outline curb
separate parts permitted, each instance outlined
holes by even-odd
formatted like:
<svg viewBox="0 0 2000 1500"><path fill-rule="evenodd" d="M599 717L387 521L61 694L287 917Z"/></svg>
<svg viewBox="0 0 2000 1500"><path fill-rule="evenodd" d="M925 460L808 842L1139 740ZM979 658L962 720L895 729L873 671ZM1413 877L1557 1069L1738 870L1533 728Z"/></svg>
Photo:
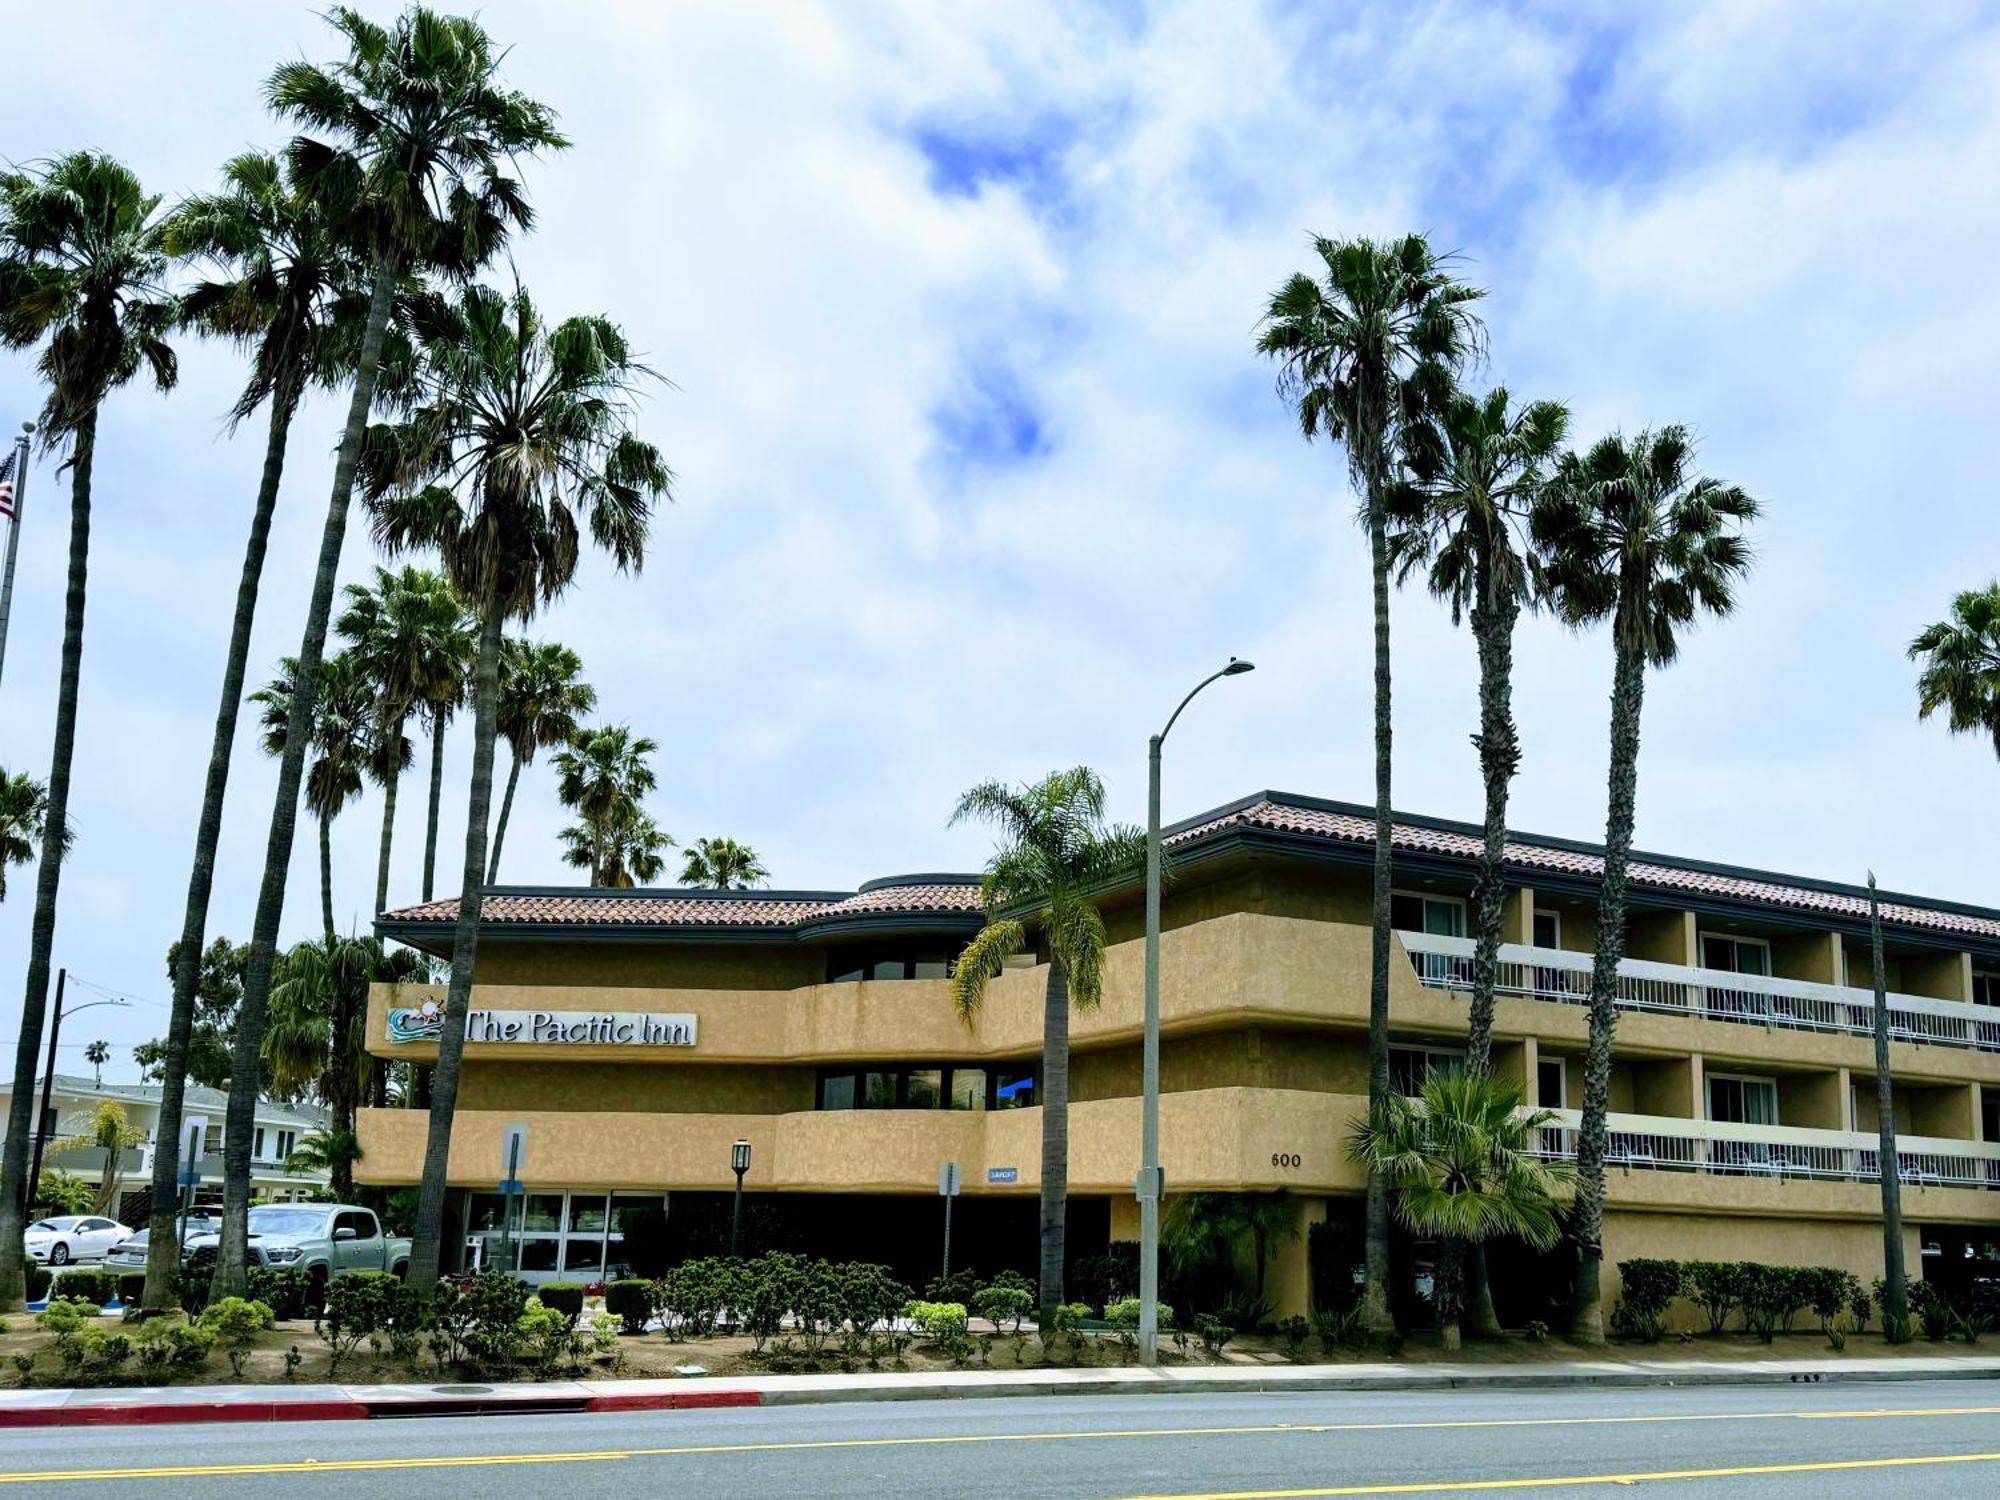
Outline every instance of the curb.
<svg viewBox="0 0 2000 1500"><path fill-rule="evenodd" d="M295 1399L187 1400L0 1406L0 1428L83 1427L234 1422L284 1422L496 1415L556 1415L964 1399L1093 1395L1371 1392L1512 1389L1711 1387L2000 1379L2000 1361L1957 1369L1725 1369L1538 1372L1524 1369L1383 1376L1334 1374L1228 1378L1120 1376L1098 1379L1034 1379L991 1384L966 1380L915 1383L684 1389L664 1381L660 1390L575 1394L524 1387L509 1395L449 1396L336 1396Z"/></svg>

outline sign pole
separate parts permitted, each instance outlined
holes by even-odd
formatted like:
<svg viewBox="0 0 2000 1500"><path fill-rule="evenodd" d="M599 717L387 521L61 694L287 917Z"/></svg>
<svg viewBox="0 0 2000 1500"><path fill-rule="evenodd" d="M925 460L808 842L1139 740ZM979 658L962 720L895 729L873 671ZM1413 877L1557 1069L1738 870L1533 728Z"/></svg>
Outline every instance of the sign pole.
<svg viewBox="0 0 2000 1500"><path fill-rule="evenodd" d="M33 431L33 423L23 423L23 435L16 439L16 459L14 477L13 513L10 521L4 568L4 575L0 575L0 672L4 671L5 652L14 586L20 532L23 516L23 502L30 447L28 434Z"/></svg>
<svg viewBox="0 0 2000 1500"><path fill-rule="evenodd" d="M960 1171L958 1162L941 1163L939 1175L939 1194L944 1198L944 1215L941 1277L948 1278L950 1273L950 1252L952 1204L960 1189Z"/></svg>
<svg viewBox="0 0 2000 1500"><path fill-rule="evenodd" d="M502 1195L502 1235L501 1268L511 1275L513 1269L512 1246L513 1202L516 1186L522 1137L521 1133L509 1133L506 1179Z"/></svg>

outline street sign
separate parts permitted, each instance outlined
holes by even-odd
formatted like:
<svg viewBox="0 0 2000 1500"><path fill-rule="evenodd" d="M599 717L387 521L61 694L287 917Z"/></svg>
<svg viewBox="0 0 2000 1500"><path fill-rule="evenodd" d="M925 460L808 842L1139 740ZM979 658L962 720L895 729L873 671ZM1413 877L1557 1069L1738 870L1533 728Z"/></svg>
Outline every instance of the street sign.
<svg viewBox="0 0 2000 1500"><path fill-rule="evenodd" d="M519 1178L505 1179L498 1183L497 1188L498 1192L503 1195L521 1195L525 1193L524 1183Z"/></svg>
<svg viewBox="0 0 2000 1500"><path fill-rule="evenodd" d="M941 1196L950 1197L958 1196L960 1192L960 1168L958 1162L945 1162L940 1165L938 1184L938 1191Z"/></svg>
<svg viewBox="0 0 2000 1500"><path fill-rule="evenodd" d="M988 1185L1008 1185L1018 1183L1020 1170L1016 1167L988 1167L987 1172Z"/></svg>
<svg viewBox="0 0 2000 1500"><path fill-rule="evenodd" d="M1148 1169L1141 1169L1135 1180L1135 1194L1139 1202L1158 1202L1164 1199L1164 1169L1159 1167Z"/></svg>

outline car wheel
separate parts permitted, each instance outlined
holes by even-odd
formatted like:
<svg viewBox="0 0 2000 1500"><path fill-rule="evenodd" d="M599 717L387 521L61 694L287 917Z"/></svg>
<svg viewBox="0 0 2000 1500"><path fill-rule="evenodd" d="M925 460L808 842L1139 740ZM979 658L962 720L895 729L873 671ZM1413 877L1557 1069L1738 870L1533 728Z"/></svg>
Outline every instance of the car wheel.
<svg viewBox="0 0 2000 1500"><path fill-rule="evenodd" d="M409 1266L407 1261L398 1261L392 1267L392 1274L400 1280L406 1280L409 1272Z"/></svg>
<svg viewBox="0 0 2000 1500"><path fill-rule="evenodd" d="M49 1255L50 1264L56 1266L68 1265L71 1258L68 1244L58 1241L52 1248Z"/></svg>

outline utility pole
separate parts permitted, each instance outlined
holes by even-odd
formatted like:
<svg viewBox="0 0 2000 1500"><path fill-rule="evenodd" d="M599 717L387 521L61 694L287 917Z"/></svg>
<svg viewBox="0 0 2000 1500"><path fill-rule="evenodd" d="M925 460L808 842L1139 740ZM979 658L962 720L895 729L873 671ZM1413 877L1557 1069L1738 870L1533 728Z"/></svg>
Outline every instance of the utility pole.
<svg viewBox="0 0 2000 1500"><path fill-rule="evenodd" d="M4 574L0 574L0 673L3 673L23 511L23 498L29 461L30 435L35 428L32 422L23 423L22 435L17 438L14 458L12 515L9 524L4 566Z"/></svg>

